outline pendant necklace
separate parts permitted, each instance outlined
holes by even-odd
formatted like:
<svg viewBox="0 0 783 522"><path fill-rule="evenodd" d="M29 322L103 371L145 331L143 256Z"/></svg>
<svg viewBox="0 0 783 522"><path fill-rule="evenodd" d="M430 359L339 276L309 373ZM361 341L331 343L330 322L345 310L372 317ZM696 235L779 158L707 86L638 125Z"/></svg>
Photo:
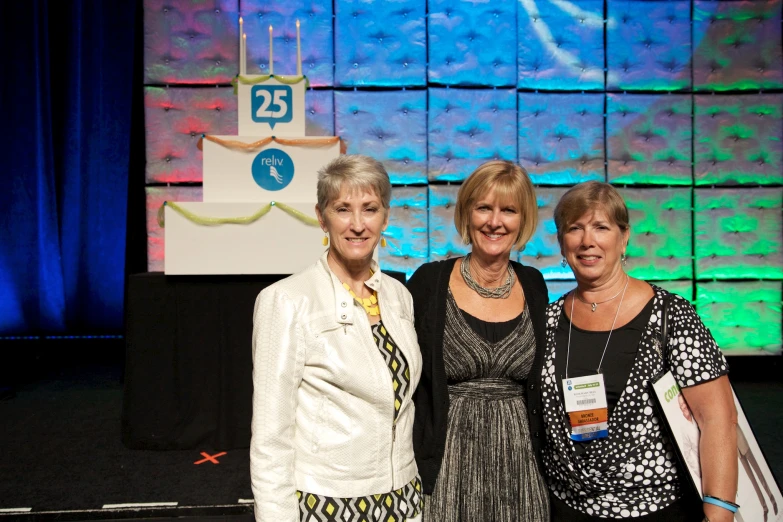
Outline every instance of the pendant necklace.
<svg viewBox="0 0 783 522"><path fill-rule="evenodd" d="M619 313L621 307L624 299L625 292L628 286L629 280L628 276L626 282L620 293L622 294L621 300L615 313L611 328L609 332L603 352L597 368L596 373L602 373L602 363L604 359ZM567 347L565 377L568 378L568 371L570 355L571 332L572 330L574 305L574 301L572 298L571 311L571 316L569 319L569 325ZM574 290L575 296L576 294L576 290Z"/></svg>
<svg viewBox="0 0 783 522"><path fill-rule="evenodd" d="M591 311L594 312L596 311L598 305L606 303L616 298L624 291L625 287L624 287L613 296L603 301L595 302L589 302L580 297L578 290L575 290L575 294L578 300L585 304L591 305ZM627 278L625 286L628 284L629 277L626 273L626 278Z"/></svg>

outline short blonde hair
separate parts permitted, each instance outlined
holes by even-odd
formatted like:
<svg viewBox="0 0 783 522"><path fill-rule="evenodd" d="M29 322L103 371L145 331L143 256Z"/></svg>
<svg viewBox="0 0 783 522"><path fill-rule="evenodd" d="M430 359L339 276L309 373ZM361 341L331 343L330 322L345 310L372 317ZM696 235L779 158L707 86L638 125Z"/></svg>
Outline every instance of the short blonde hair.
<svg viewBox="0 0 783 522"><path fill-rule="evenodd" d="M572 187L561 197L554 210L554 219L556 226L558 242L562 248L563 237L566 229L581 218L586 212L601 210L605 212L608 218L624 232L628 231L630 227L628 209L622 197L614 187L607 183L595 181L587 181Z"/></svg>
<svg viewBox="0 0 783 522"><path fill-rule="evenodd" d="M387 213L390 207L391 193L391 185L387 171L379 161L364 155L356 154L352 155L340 155L318 171L317 182L317 203L319 211L323 214L328 204L339 196L343 187L362 192L367 191L373 191L380 199L383 206Z"/></svg>
<svg viewBox="0 0 783 522"><path fill-rule="evenodd" d="M480 165L467 179L459 189L455 210L454 221L457 230L465 244L470 244L471 240L469 231L471 213L476 202L493 189L500 200L510 200L517 206L521 215L521 224L515 246L521 250L535 232L538 222L538 210L534 187L525 169L512 162L503 160L493 160Z"/></svg>

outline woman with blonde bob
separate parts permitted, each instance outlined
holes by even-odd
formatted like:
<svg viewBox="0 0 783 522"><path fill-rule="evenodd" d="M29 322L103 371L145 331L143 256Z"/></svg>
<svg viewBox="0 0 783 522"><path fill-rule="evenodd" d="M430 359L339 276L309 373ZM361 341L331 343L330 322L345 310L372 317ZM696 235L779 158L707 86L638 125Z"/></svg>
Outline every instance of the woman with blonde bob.
<svg viewBox="0 0 783 522"><path fill-rule="evenodd" d="M539 395L524 384L529 374L540 372L540 355L545 333L544 312L548 301L546 285L540 272L511 260L511 252L522 249L536 229L538 213L534 188L525 170L509 161L489 161L475 170L459 189L454 220L461 239L472 247L467 256L425 264L414 273L407 285L414 299L415 324L423 359L422 377L415 399L414 447L425 493L432 495L425 503L424 520L433 522L488 521L500 522L545 521L549 519L548 494L534 456L537 440L542 440L540 427L528 425L528 409L538 410ZM533 400L526 403L526 391Z"/></svg>
<svg viewBox="0 0 783 522"><path fill-rule="evenodd" d="M542 407L537 410L545 426L546 444L542 455L551 494L552 519L557 522L582 522L632 519L647 522L732 521L737 482L736 417L726 361L711 335L687 300L628 275L625 268L630 229L628 209L619 193L610 184L591 181L574 187L564 194L553 212L563 259L573 270L577 287L548 307L544 366L529 379L542 393ZM671 370L700 429L700 464L704 503L694 494L688 497L687 478L680 473L660 419L656 416L648 382L664 370ZM667 339L661 339L661 327L665 301L668 330ZM585 394L588 387L593 390L591 397Z"/></svg>
<svg viewBox="0 0 783 522"><path fill-rule="evenodd" d="M383 522L421 521L422 495L412 444L414 409L412 398L422 366L414 328L411 296L401 283L380 272L372 256L389 221L391 188L386 169L372 157L345 154L322 168L318 175L316 211L328 248L315 264L262 290L256 301L253 334L253 408L250 465L256 520L282 522L350 521Z"/></svg>

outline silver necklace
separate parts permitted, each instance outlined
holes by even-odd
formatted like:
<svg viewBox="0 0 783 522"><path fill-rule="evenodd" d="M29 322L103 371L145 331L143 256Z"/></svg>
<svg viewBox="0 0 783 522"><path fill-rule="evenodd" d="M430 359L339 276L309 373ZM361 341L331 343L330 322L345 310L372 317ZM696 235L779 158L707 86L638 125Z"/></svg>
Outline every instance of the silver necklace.
<svg viewBox="0 0 783 522"><path fill-rule="evenodd" d="M627 275L626 283L621 291L622 295L621 300L616 311L610 331L596 372L601 374L602 363L611 338L612 333L614 329L618 315L624 299L625 292L629 282L629 278ZM570 349L572 325L573 321L574 300L572 298L571 313L569 321L569 328L567 350L567 354L565 374L566 380L568 377L568 367L570 356ZM576 295L576 288L574 292Z"/></svg>
<svg viewBox="0 0 783 522"><path fill-rule="evenodd" d="M515 274L510 262L507 267L508 274L504 283L500 286L493 288L487 288L479 284L471 275L470 270L469 261L471 254L467 254L462 260L460 268L460 272L467 286L476 292L482 297L487 298L504 299L508 298L515 281Z"/></svg>
<svg viewBox="0 0 783 522"><path fill-rule="evenodd" d="M613 296L603 301L595 302L590 302L586 301L581 297L579 295L578 288L574 291L577 298L579 300L583 303L591 306L591 311L594 312L596 311L598 305L606 303L618 297L625 289L625 287L619 291ZM626 273L626 285L627 287L629 277Z"/></svg>

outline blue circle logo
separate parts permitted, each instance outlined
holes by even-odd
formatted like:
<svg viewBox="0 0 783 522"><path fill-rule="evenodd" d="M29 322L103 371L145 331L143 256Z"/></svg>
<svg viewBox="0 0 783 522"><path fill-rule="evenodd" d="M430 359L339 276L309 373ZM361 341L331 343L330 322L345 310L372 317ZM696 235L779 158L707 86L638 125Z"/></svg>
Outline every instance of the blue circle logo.
<svg viewBox="0 0 783 522"><path fill-rule="evenodd" d="M294 176L294 165L293 161L289 155L281 150L277 149L268 149L259 153L252 162L252 173L254 181L263 189L270 191L278 191L283 189L289 185Z"/></svg>

